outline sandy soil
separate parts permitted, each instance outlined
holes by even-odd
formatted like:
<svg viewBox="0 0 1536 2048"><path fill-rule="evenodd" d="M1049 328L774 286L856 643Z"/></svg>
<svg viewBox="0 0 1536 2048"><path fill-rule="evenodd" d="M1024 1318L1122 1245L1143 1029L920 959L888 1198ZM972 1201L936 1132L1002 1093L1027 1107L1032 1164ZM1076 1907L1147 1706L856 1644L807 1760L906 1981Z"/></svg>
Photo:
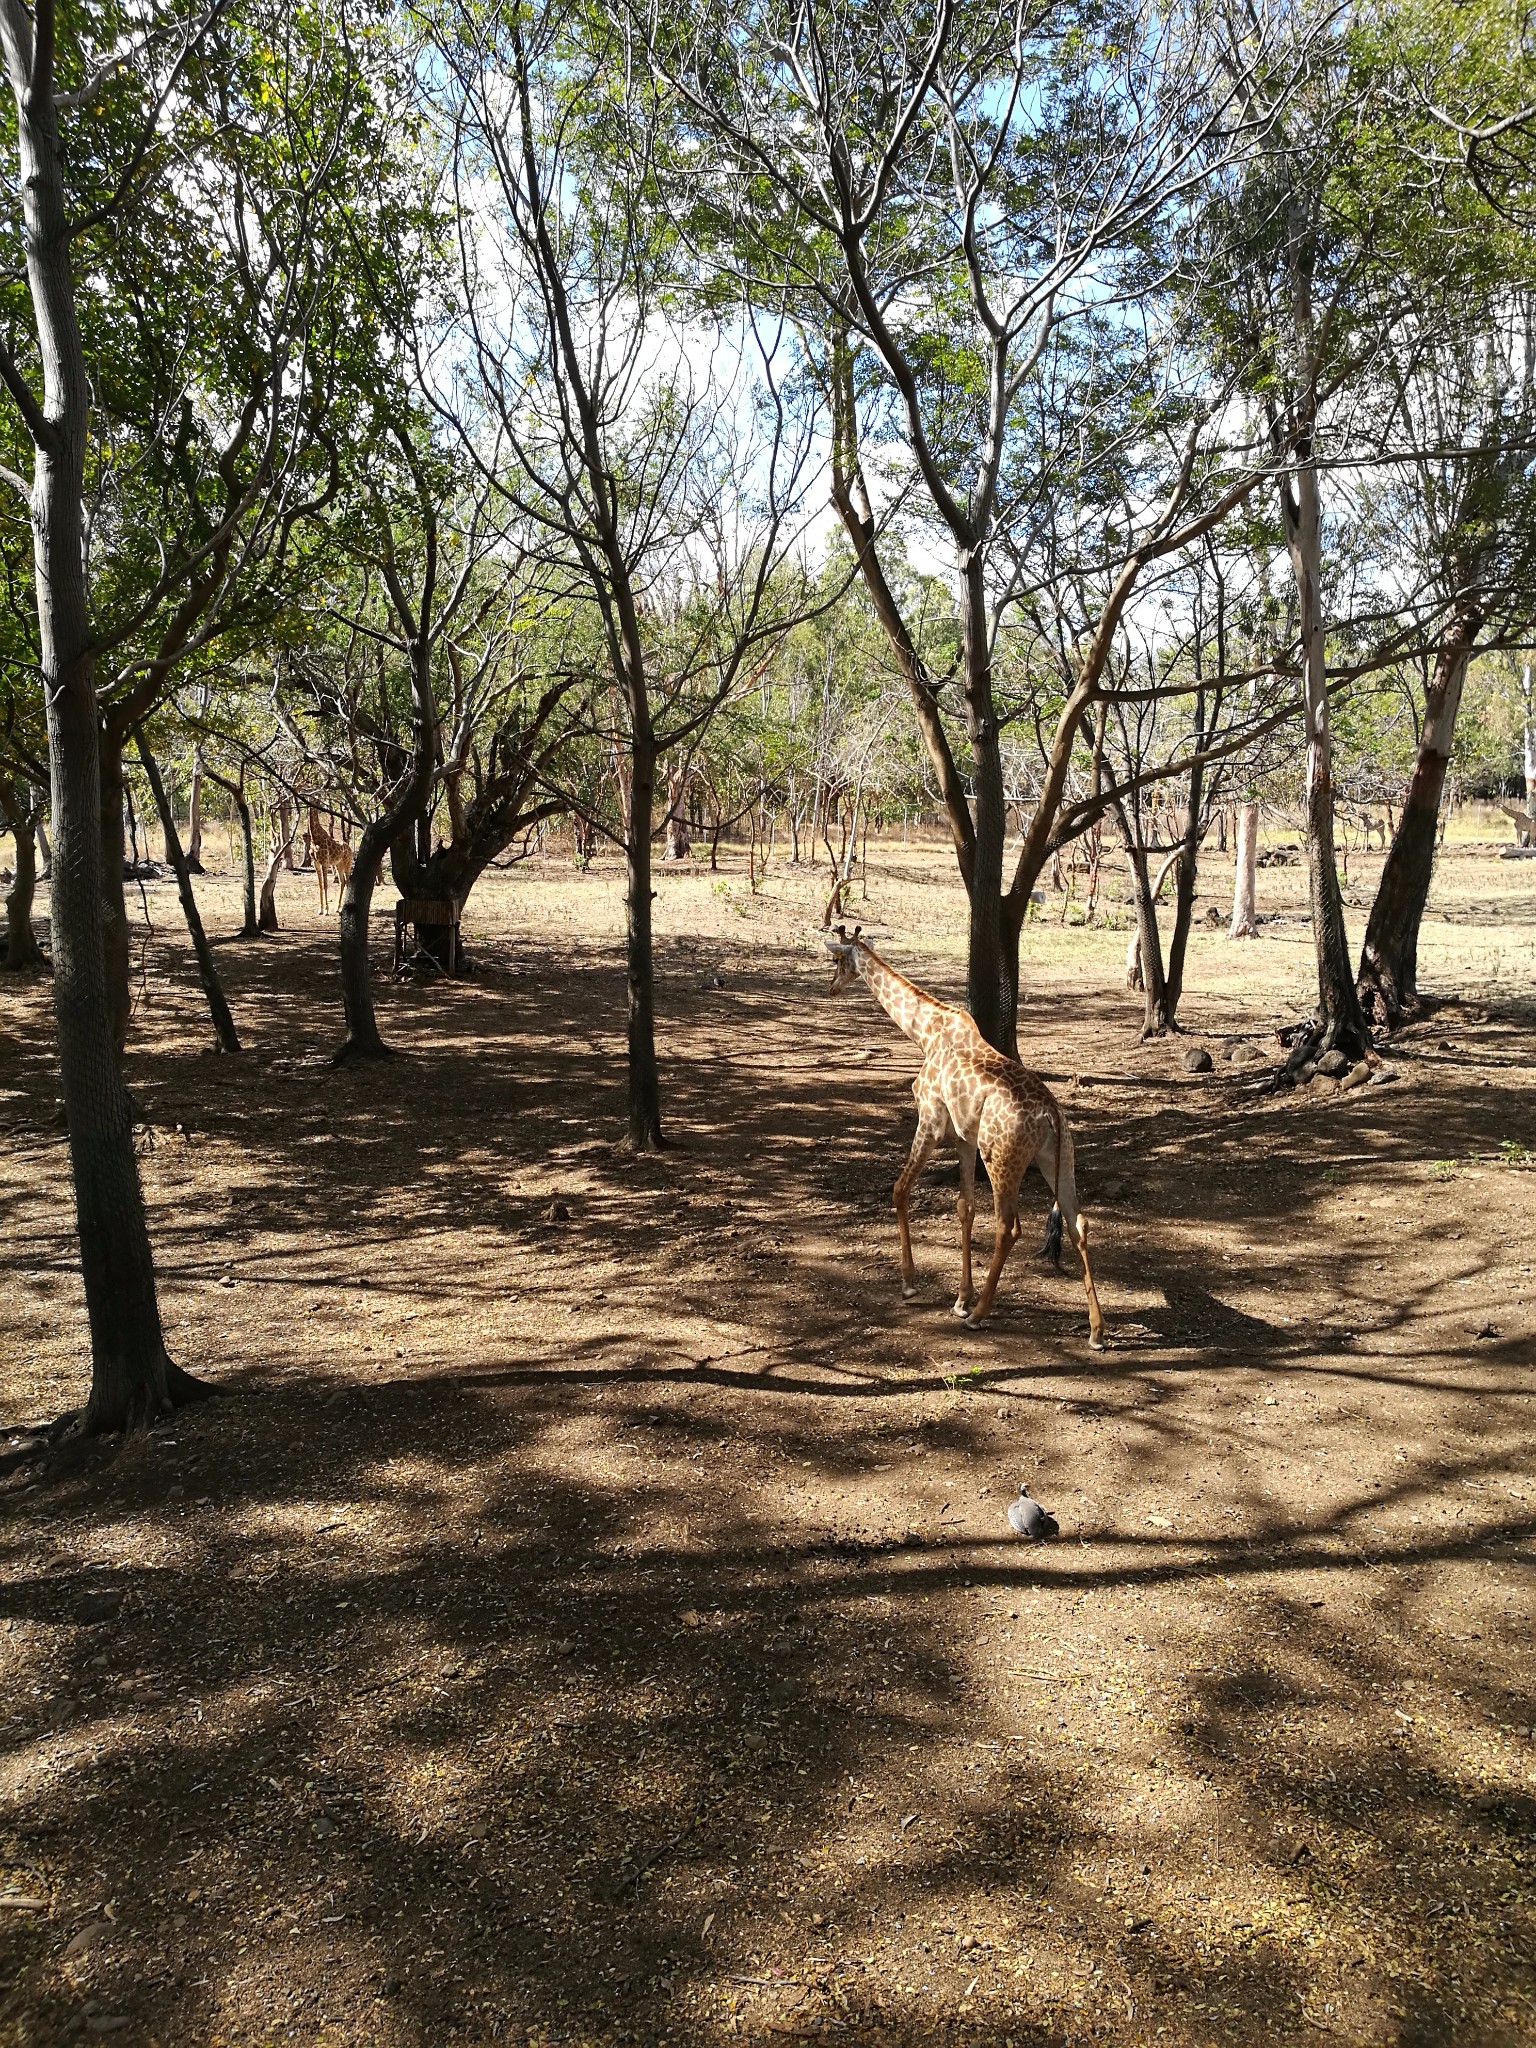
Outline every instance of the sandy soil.
<svg viewBox="0 0 1536 2048"><path fill-rule="evenodd" d="M1532 1397L1536 1395L1536 867L1457 844L1446 853L1422 949L1424 986L1462 995L1390 1049L1391 1084L1263 1101L1224 1053L1301 1013L1311 974L1299 869L1260 875L1264 936L1244 946L1198 926L1180 1040L1139 1048L1118 931L1030 924L1022 1041L1069 1103L1113 1348L1090 1354L1080 1282L1018 1253L988 1333L955 1324L954 1167L932 1174L915 1219L924 1295L901 1305L887 1192L910 1135L912 1054L860 989L833 1003L816 933L825 876L662 873L658 906L668 1154L624 1155L618 875L536 863L485 886L466 920L473 980L379 989L392 1063L337 1072L334 948L306 876L284 886L282 936L219 950L247 1053L213 1055L171 886L154 883L130 1065L171 1350L227 1396L39 1483L19 1467L0 1503L0 2043L678 2044L789 2039L1003 2048L1005 2043L1536 2042ZM36 1422L84 1398L86 1358L44 988L0 986L0 1351L6 1424ZM941 850L880 847L862 913L894 961L943 994L960 985L960 895ZM1004 1510L1022 1480L1061 1516L1058 1544L1019 1545ZM214 930L237 921L227 874L201 887ZM1227 906L1231 874L1213 861L1200 911ZM1184 1071L1191 1042L1218 1055L1209 1077ZM1356 926L1375 868L1355 857Z"/></svg>

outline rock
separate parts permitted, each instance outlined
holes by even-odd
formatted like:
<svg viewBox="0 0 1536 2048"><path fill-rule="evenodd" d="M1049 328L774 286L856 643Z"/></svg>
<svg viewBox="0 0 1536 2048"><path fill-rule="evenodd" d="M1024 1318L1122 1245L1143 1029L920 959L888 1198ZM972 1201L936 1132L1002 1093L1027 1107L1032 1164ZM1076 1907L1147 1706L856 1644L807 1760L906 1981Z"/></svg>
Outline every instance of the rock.
<svg viewBox="0 0 1536 2048"><path fill-rule="evenodd" d="M63 1959L67 1961L82 1956L100 1944L112 1931L112 1923L104 1919L98 1919L81 1928L68 1943L63 1952Z"/></svg>
<svg viewBox="0 0 1536 2048"><path fill-rule="evenodd" d="M108 1589L86 1594L78 1607L78 1620L84 1624L94 1624L107 1621L115 1617L122 1607L124 1595L121 1590Z"/></svg>
<svg viewBox="0 0 1536 2048"><path fill-rule="evenodd" d="M1398 1069L1388 1065L1383 1065L1373 1071L1371 1081L1373 1085L1385 1085L1394 1082L1400 1078Z"/></svg>
<svg viewBox="0 0 1536 2048"><path fill-rule="evenodd" d="M1323 1054L1317 1063L1318 1072L1323 1075L1339 1079L1349 1071L1351 1063L1343 1052L1336 1048Z"/></svg>
<svg viewBox="0 0 1536 2048"><path fill-rule="evenodd" d="M1192 1073L1204 1073L1212 1071L1214 1063L1209 1052L1204 1047L1194 1047L1187 1052L1184 1062L1186 1070Z"/></svg>
<svg viewBox="0 0 1536 2048"><path fill-rule="evenodd" d="M1341 1083L1341 1089L1351 1089L1370 1084L1372 1077L1372 1069L1368 1061L1362 1060L1349 1069Z"/></svg>
<svg viewBox="0 0 1536 2048"><path fill-rule="evenodd" d="M1228 1054L1229 1062L1235 1066L1249 1066L1263 1062L1264 1057L1262 1051L1251 1043L1243 1041L1233 1045Z"/></svg>
<svg viewBox="0 0 1536 2048"><path fill-rule="evenodd" d="M1315 1062L1308 1061L1299 1069L1297 1077L1298 1083L1304 1085L1312 1080L1318 1071Z"/></svg>
<svg viewBox="0 0 1536 2048"><path fill-rule="evenodd" d="M1339 1082L1331 1075L1317 1071L1307 1085L1309 1095L1332 1096L1338 1092Z"/></svg>
<svg viewBox="0 0 1536 2048"><path fill-rule="evenodd" d="M550 1224L565 1223L570 1222L570 1211L568 1205L557 1198L550 1203L544 1213L544 1220Z"/></svg>
<svg viewBox="0 0 1536 2048"><path fill-rule="evenodd" d="M1017 1535L1032 1541L1048 1540L1059 1535L1059 1524L1053 1515L1028 1494L1027 1488L1021 1486L1019 1498L1012 1502L1007 1511L1007 1519Z"/></svg>

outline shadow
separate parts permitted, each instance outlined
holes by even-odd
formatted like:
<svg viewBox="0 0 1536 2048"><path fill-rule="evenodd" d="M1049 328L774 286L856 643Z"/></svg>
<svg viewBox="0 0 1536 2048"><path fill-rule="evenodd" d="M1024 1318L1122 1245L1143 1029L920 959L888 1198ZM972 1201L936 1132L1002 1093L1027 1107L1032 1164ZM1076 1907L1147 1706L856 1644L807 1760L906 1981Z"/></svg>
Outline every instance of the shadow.
<svg viewBox="0 0 1536 2048"><path fill-rule="evenodd" d="M158 985L129 1062L171 1345L228 1396L40 1484L18 1466L0 1496L0 2028L28 2041L594 2044L812 2040L989 2048L1096 2041L1518 2043L1533 2035L1531 1607L1536 1511L1529 1475L1531 1175L1462 1163L1529 1119L1529 1069L1453 1064L1329 1112L1200 1089L1148 1054L1149 1075L1077 1089L1069 1101L1115 1349L1089 1354L1080 1283L1017 1254L987 1333L955 1323L953 1187L936 1186L914 1212L923 1295L900 1303L887 1193L909 1135L911 1059L867 1009L830 1003L792 949L664 951L660 995L667 1111L686 1148L637 1160L621 1150L623 978L603 948L491 933L476 981L379 987L397 1063L359 1075L323 1066L336 1032L326 934L224 955L247 1056L199 1054L195 1006ZM17 1256L0 1313L15 1414L48 1412L77 1363L67 1177L42 1009L18 1013L0 1071L0 1217ZM1029 1056L1113 1064L1124 1004L1090 990ZM1009 1540L1003 1511L1022 1478L1061 1516L1063 1541L1034 1549ZM1498 1019L1478 1027L1477 1060L1504 1058Z"/></svg>

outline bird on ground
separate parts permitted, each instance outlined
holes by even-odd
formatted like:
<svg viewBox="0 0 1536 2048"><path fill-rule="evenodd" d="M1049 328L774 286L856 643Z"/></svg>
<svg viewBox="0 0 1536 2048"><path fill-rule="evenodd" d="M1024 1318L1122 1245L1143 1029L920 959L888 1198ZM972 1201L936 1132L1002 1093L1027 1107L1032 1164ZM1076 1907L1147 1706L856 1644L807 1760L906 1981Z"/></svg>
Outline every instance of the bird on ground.
<svg viewBox="0 0 1536 2048"><path fill-rule="evenodd" d="M1017 1535L1033 1541L1042 1541L1057 1537L1060 1533L1057 1519L1036 1500L1031 1497L1026 1486L1021 1486L1019 1498L1011 1503L1007 1511L1009 1523Z"/></svg>

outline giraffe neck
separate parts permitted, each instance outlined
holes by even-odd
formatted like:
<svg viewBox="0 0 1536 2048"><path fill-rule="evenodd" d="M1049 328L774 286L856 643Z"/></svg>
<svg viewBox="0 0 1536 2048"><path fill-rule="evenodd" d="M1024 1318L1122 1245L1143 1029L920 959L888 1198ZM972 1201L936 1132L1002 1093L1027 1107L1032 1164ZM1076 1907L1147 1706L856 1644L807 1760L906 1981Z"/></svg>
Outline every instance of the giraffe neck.
<svg viewBox="0 0 1536 2048"><path fill-rule="evenodd" d="M885 963L865 944L855 940L855 959L857 970L875 999L904 1034L926 1050L936 1032L950 1013L949 1007L908 981Z"/></svg>

